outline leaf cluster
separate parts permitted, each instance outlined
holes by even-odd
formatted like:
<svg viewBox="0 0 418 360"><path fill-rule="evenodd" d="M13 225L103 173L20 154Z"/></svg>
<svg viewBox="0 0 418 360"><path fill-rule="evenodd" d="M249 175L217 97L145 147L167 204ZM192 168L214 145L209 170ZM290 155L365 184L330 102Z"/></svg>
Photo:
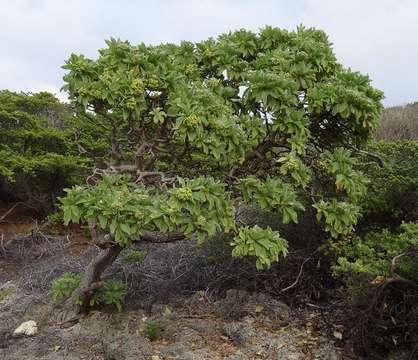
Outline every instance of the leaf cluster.
<svg viewBox="0 0 418 360"><path fill-rule="evenodd" d="M274 261L278 261L279 256L286 256L288 247L287 241L283 239L277 231L274 231L268 227L263 229L257 225L253 227L245 227L241 228L238 234L234 239L231 245L233 246L232 255L235 257L252 256L256 258L256 265L257 269L269 268Z"/></svg>
<svg viewBox="0 0 418 360"><path fill-rule="evenodd" d="M96 290L91 298L89 306L106 305L115 305L118 310L122 310L123 301L126 293L126 286L118 281L110 279L110 280L105 281L104 286ZM81 280L81 274L71 273L67 272L52 282L51 291L51 295L54 301L61 301L71 297L74 292L79 287Z"/></svg>
<svg viewBox="0 0 418 360"><path fill-rule="evenodd" d="M384 229L380 231L369 232L363 237L357 236L348 242L344 242L339 245L337 261L333 268L334 271L337 276L347 277L356 274L364 274L371 281L377 278L382 279L389 276L389 271L391 264L393 258L403 253L414 252L418 251L418 223L415 222L401 224L399 231L394 232ZM411 280L418 281L418 266L414 256L410 257L406 256L398 260L396 272L400 275Z"/></svg>

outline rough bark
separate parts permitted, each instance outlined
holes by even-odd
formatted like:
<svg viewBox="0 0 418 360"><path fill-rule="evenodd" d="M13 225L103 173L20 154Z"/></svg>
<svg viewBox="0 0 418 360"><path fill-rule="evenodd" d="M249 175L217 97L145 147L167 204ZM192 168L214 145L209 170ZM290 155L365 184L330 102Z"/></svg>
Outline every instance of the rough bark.
<svg viewBox="0 0 418 360"><path fill-rule="evenodd" d="M119 254L123 249L119 244L115 244L102 251L91 261L86 270L83 278L77 291L75 295L80 305L78 311L80 313L86 313L92 296L95 289L100 288L103 284L101 280L101 276L104 271L114 262Z"/></svg>
<svg viewBox="0 0 418 360"><path fill-rule="evenodd" d="M101 249L99 253L90 263L87 267L80 285L71 300L78 304L75 310L75 313L80 314L87 313L92 296L95 290L103 286L103 281L100 279L103 273L116 259L123 249L123 247L113 241L113 240L109 235L105 235L96 229L94 221L89 223L93 242ZM174 232L164 233L149 231L144 231L139 240L138 241L161 243L173 242L185 239L183 234Z"/></svg>
<svg viewBox="0 0 418 360"><path fill-rule="evenodd" d="M184 240L185 238L184 234L176 232L170 232L164 233L153 231L144 231L141 236L140 241L155 243L166 243Z"/></svg>

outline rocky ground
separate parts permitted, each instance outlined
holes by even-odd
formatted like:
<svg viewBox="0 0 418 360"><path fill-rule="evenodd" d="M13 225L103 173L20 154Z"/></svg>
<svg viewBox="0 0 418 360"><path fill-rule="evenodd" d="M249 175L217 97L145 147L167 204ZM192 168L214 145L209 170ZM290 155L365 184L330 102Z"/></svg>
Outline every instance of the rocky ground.
<svg viewBox="0 0 418 360"><path fill-rule="evenodd" d="M119 313L115 312L95 311L75 324L59 322L61 309L55 306L46 298L35 298L28 294L23 293L10 282L2 285L1 293L6 294L0 303L0 359L20 360L27 359L104 359L108 360L149 359L153 360L162 359L227 359L231 360L260 359L340 359L339 352L332 338L325 335L321 327L320 314L313 312L295 318L288 306L281 302L263 294L251 294L245 291L229 290L224 298L214 301L208 298L204 292L197 292L192 296L175 298L167 303L155 303L150 314L142 309L126 309ZM12 334L18 325L27 320L34 320L37 325L37 333L31 336ZM162 329L156 340L150 341L147 337L146 326L151 320Z"/></svg>
<svg viewBox="0 0 418 360"><path fill-rule="evenodd" d="M33 227L26 235L15 234L3 238L0 247L0 360L53 359L153 360L174 359L226 359L233 360L256 359L342 359L339 347L344 330L330 325L318 308L292 309L278 298L263 293L238 290L239 284L231 284L221 293L212 293L205 285L219 280L219 275L192 243L186 242L148 248L145 260L139 264L124 262L124 253L106 275L118 278L129 285L125 308L120 312L108 308L92 311L89 315L74 322L62 322L65 308L52 302L49 292L51 281L66 271L81 271L97 250L86 247L79 233L62 236L48 236L38 229ZM34 321L36 325L31 336L13 333L24 321ZM151 342L147 328L151 322L160 329L155 339Z"/></svg>

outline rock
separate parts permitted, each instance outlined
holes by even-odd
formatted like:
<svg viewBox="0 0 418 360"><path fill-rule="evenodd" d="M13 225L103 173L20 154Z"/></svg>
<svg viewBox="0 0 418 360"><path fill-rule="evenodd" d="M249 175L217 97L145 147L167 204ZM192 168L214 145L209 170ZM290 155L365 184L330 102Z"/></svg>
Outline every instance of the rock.
<svg viewBox="0 0 418 360"><path fill-rule="evenodd" d="M227 318L240 319L247 316L257 317L261 316L275 322L288 320L291 312L289 307L284 303L265 293L253 293L243 290L229 289L226 293L226 297L220 300L215 303L215 313L219 316Z"/></svg>
<svg viewBox="0 0 418 360"><path fill-rule="evenodd" d="M165 357L177 359L182 358L183 354L187 352L187 349L184 344L178 343L173 343L173 344L161 347L160 350L161 355L165 358Z"/></svg>
<svg viewBox="0 0 418 360"><path fill-rule="evenodd" d="M233 323L228 323L224 325L223 330L224 334L230 338L236 345L241 345L245 344L248 340L250 338L256 335L253 329L248 324L240 322L231 322Z"/></svg>
<svg viewBox="0 0 418 360"><path fill-rule="evenodd" d="M206 319L191 319L185 323L185 326L196 331L202 336L212 336L216 334L221 330L221 326L216 320Z"/></svg>
<svg viewBox="0 0 418 360"><path fill-rule="evenodd" d="M38 332L38 328L36 322L32 320L30 320L23 323L17 328L15 330L13 334L16 335L20 335L33 336Z"/></svg>
<svg viewBox="0 0 418 360"><path fill-rule="evenodd" d="M259 313L264 315L270 319L274 321L287 321L290 317L291 311L288 305L283 302L278 300L267 294L263 293L257 293L252 295L251 300L254 304L252 309L254 313Z"/></svg>
<svg viewBox="0 0 418 360"><path fill-rule="evenodd" d="M229 356L224 359L226 360L245 360L249 359L246 355L239 351L237 353L230 355Z"/></svg>
<svg viewBox="0 0 418 360"><path fill-rule="evenodd" d="M181 358L183 360L206 360L209 358L205 356L207 354L203 351L186 351Z"/></svg>

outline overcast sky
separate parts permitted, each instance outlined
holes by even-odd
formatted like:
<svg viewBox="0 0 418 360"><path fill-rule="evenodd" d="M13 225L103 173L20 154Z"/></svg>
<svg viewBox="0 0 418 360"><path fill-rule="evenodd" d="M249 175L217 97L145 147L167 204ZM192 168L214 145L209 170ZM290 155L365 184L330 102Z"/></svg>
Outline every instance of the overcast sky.
<svg viewBox="0 0 418 360"><path fill-rule="evenodd" d="M163 42L177 42L181 40L200 40L228 31L241 28L257 30L265 24L294 30L299 23L325 30L334 44L334 50L340 62L353 69L369 74L375 86L384 91L386 96L385 105L395 105L418 101L418 0L199 0L0 0L0 89L9 89L17 91L33 91L48 90L65 99L65 94L60 94L63 72L60 68L72 52L84 54L95 58L98 49L104 46L104 39L114 37L128 40L134 44L141 42L156 44Z"/></svg>

